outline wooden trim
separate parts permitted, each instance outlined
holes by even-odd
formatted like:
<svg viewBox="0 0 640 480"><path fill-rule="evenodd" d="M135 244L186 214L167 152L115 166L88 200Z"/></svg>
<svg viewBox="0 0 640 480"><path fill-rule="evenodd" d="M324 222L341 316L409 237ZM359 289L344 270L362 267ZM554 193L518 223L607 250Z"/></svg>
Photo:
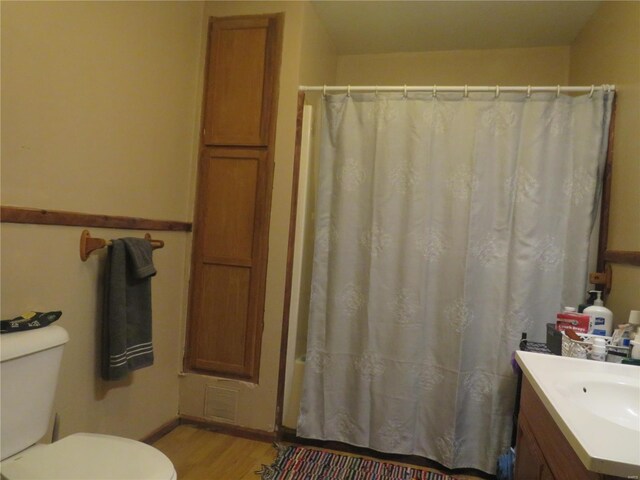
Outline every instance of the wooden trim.
<svg viewBox="0 0 640 480"><path fill-rule="evenodd" d="M248 439L267 442L272 442L276 440L276 432L270 432L248 428L236 425L221 423L197 417L181 414L179 417L179 423L182 425L191 425L211 431Z"/></svg>
<svg viewBox="0 0 640 480"><path fill-rule="evenodd" d="M624 251L606 250L604 253L604 261L608 263L624 264L636 266L640 266L640 251Z"/></svg>
<svg viewBox="0 0 640 480"><path fill-rule="evenodd" d="M303 113L305 96L305 92L298 92L296 126L295 144L293 172L290 216L287 260L283 318L281 338L276 409L276 420L275 418L276 432L280 435L283 417L284 395L289 324L293 266L297 212L297 203L299 184L299 177L301 150L303 119Z"/></svg>
<svg viewBox="0 0 640 480"><path fill-rule="evenodd" d="M616 103L617 95L613 93L612 109L609 127L606 160L604 168L602 183L603 182L600 218L597 263L597 271L602 272L605 265L605 254L607 250L611 195L614 141L614 137L616 114Z"/></svg>
<svg viewBox="0 0 640 480"><path fill-rule="evenodd" d="M180 425L180 420L178 416L170 421L162 425L150 433L146 435L139 440L142 442L151 445L170 432Z"/></svg>
<svg viewBox="0 0 640 480"><path fill-rule="evenodd" d="M136 217L116 216L66 211L7 206L1 206L0 211L0 222L7 223L73 226L124 229L166 231L178 231L191 232L192 224L188 222L164 220L158 220Z"/></svg>

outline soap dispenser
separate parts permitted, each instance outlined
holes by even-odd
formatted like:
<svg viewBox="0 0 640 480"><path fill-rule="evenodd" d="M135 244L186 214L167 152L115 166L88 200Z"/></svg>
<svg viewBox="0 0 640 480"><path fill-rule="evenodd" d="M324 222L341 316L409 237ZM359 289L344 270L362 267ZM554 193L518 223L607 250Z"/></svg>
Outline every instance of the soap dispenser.
<svg viewBox="0 0 640 480"><path fill-rule="evenodd" d="M597 293L597 297L594 302L594 305L586 308L583 313L587 314L590 318L589 327L589 333L591 334L605 336L611 336L612 332L613 318L613 313L608 308L604 307L604 303L600 296L602 292L598 291Z"/></svg>
<svg viewBox="0 0 640 480"><path fill-rule="evenodd" d="M597 290L589 290L588 292L588 296L584 302L579 305L578 309L578 313L583 313L585 309L589 307L590 306L594 305L595 300L599 291Z"/></svg>

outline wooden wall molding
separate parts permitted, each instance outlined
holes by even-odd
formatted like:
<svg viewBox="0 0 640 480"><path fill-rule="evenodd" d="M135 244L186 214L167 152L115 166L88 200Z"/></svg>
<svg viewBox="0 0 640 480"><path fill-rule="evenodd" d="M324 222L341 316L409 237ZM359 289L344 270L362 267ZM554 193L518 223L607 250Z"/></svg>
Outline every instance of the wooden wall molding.
<svg viewBox="0 0 640 480"><path fill-rule="evenodd" d="M291 201L286 273L283 318L280 347L279 370L276 409L276 430L280 436L283 425L284 393L286 373L286 361L288 346L290 307L291 297L294 253L295 247L295 237L298 205L297 204L299 185L299 179L302 135L305 93L299 91L297 101L296 129Z"/></svg>
<svg viewBox="0 0 640 480"><path fill-rule="evenodd" d="M156 429L150 433L144 436L140 441L147 444L151 445L179 426L181 422L179 417L176 417L168 422L167 422Z"/></svg>
<svg viewBox="0 0 640 480"><path fill-rule="evenodd" d="M0 222L8 223L73 226L139 230L172 231L178 231L191 232L192 224L188 222L165 220L157 220L137 217L117 216L66 211L9 206L0 206Z"/></svg>
<svg viewBox="0 0 640 480"><path fill-rule="evenodd" d="M600 209L600 219L598 245L597 260L597 271L602 273L605 266L605 254L608 247L608 240L612 183L613 156L617 103L617 94L614 93L611 109L611 114L608 133L608 138L607 149L602 181L602 193Z"/></svg>
<svg viewBox="0 0 640 480"><path fill-rule="evenodd" d="M604 253L604 258L605 262L619 264L623 264L636 266L640 266L640 251L626 251L606 250Z"/></svg>
<svg viewBox="0 0 640 480"><path fill-rule="evenodd" d="M214 432L225 434L237 437L246 438L252 440L271 442L276 441L276 434L277 433L248 428L232 424L221 423L199 417L195 417L181 414L179 417L179 423L182 425L191 425Z"/></svg>

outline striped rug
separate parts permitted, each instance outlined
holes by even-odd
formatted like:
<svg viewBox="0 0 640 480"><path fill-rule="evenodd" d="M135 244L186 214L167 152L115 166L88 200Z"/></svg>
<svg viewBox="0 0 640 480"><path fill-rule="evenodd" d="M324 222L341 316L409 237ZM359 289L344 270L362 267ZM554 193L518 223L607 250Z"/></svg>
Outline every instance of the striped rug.
<svg viewBox="0 0 640 480"><path fill-rule="evenodd" d="M262 480L390 480L454 480L454 477L431 471L397 465L360 457L347 456L325 451L296 446L284 446L276 445L279 451L278 456L274 463L269 466L264 466L260 472Z"/></svg>

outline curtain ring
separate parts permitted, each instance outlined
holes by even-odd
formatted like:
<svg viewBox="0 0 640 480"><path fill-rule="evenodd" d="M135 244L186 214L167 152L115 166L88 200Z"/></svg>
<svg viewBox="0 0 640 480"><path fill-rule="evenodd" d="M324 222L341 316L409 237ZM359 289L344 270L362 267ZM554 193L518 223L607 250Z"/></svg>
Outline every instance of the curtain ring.
<svg viewBox="0 0 640 480"><path fill-rule="evenodd" d="M378 97L378 87L376 84L374 92L375 97Z"/></svg>
<svg viewBox="0 0 640 480"><path fill-rule="evenodd" d="M526 97L529 98L531 97L531 85L529 85L528 84Z"/></svg>
<svg viewBox="0 0 640 480"><path fill-rule="evenodd" d="M351 87L349 84L347 87L347 97L351 97Z"/></svg>
<svg viewBox="0 0 640 480"><path fill-rule="evenodd" d="M496 85L495 92L495 98L498 98L500 94L500 86L498 85Z"/></svg>
<svg viewBox="0 0 640 480"><path fill-rule="evenodd" d="M559 84L557 86L556 94L556 98L559 98L560 94L560 92L561 88Z"/></svg>
<svg viewBox="0 0 640 480"><path fill-rule="evenodd" d="M407 99L408 94L407 90L407 86L405 83L403 91L403 98L406 99Z"/></svg>
<svg viewBox="0 0 640 480"><path fill-rule="evenodd" d="M591 87L589 95L589 98L593 98L592 97L594 93L595 87L596 86L592 84Z"/></svg>
<svg viewBox="0 0 640 480"><path fill-rule="evenodd" d="M326 84L324 85L323 86L322 94L323 98L326 98Z"/></svg>
<svg viewBox="0 0 640 480"><path fill-rule="evenodd" d="M464 89L464 95L463 93L464 98L468 98L468 86L469 85L465 84Z"/></svg>
<svg viewBox="0 0 640 480"><path fill-rule="evenodd" d="M432 92L432 97L435 98L437 97L437 86L435 85L433 85Z"/></svg>

